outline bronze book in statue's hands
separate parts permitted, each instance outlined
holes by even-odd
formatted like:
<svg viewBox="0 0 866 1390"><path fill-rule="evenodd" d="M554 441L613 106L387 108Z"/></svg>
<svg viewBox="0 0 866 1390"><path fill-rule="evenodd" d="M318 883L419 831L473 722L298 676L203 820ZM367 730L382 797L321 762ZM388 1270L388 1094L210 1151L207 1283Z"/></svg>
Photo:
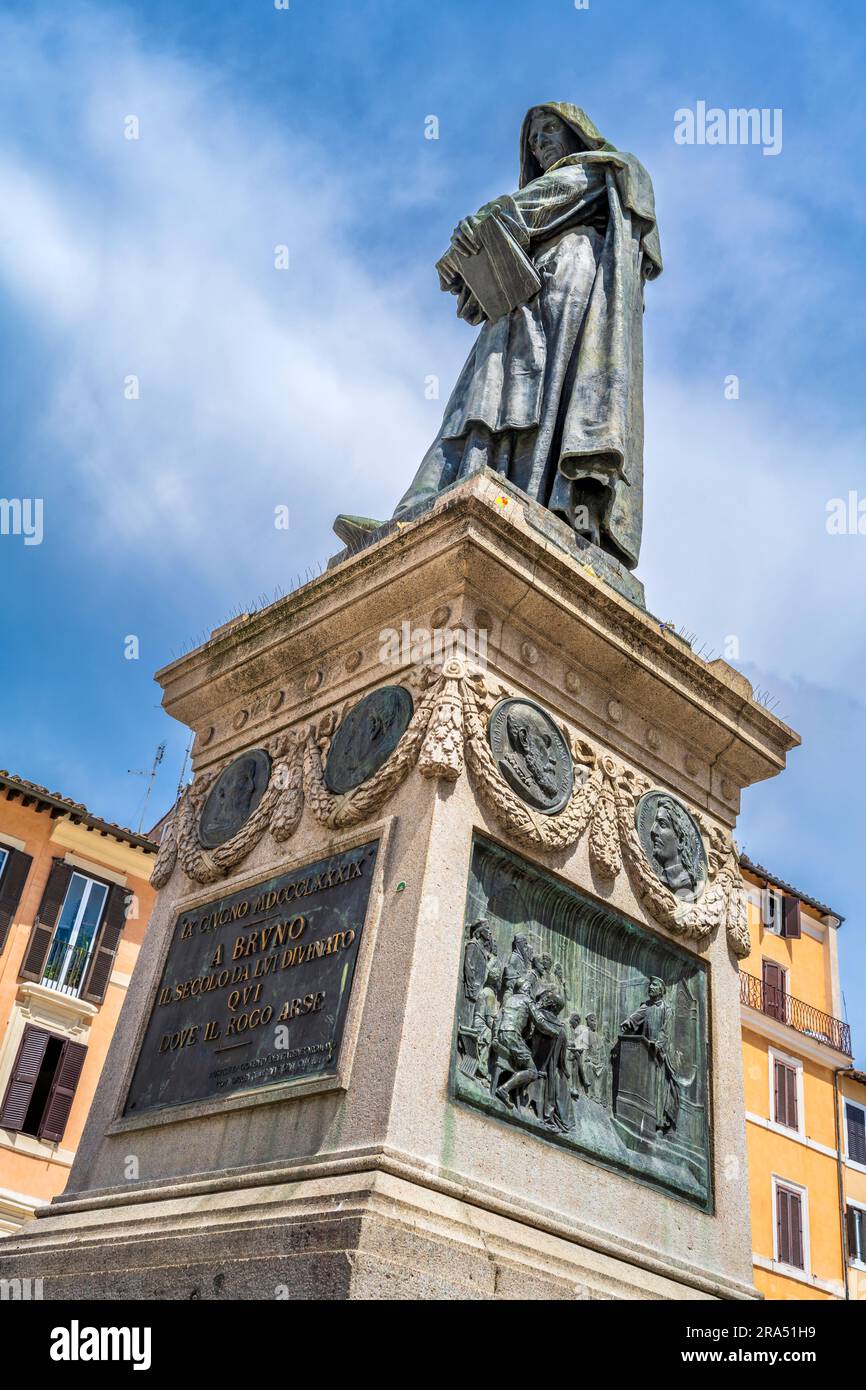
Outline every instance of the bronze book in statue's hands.
<svg viewBox="0 0 866 1390"><path fill-rule="evenodd" d="M494 321L535 296L541 288L541 277L533 264L498 217L490 215L481 219L474 229L482 248L474 255L466 255L452 246L437 263L441 288L459 294L465 285L473 294L488 320Z"/></svg>

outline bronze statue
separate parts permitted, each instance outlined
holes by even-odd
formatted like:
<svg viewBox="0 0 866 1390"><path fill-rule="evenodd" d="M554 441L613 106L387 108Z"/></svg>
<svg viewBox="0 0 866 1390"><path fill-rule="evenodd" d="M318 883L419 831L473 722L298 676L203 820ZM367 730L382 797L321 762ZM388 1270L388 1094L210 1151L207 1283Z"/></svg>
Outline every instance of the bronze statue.
<svg viewBox="0 0 866 1390"><path fill-rule="evenodd" d="M495 199L460 222L438 267L441 287L458 296L458 315L481 329L445 410L442 426L394 514L396 519L413 517L443 489L485 466L492 467L630 570L637 565L642 524L643 378L642 320L645 282L661 274L662 263L650 177L636 158L610 145L583 111L567 103L545 103L528 111L521 133L519 189ZM341 516L334 528L345 544L356 548L380 523L371 519Z"/></svg>

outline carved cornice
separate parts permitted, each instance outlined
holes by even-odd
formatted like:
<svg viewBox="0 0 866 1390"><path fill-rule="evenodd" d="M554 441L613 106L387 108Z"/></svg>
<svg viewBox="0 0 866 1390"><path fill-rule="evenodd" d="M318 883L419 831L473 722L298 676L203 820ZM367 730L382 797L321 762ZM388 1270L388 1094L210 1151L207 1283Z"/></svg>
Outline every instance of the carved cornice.
<svg viewBox="0 0 866 1390"><path fill-rule="evenodd" d="M240 686L269 693L274 681L284 682L287 658L308 698L306 661L322 666L309 649L313 633L317 652L336 651L345 641L345 611L352 606L354 629L359 632L395 618L395 606L404 608L407 589L438 591L445 581L497 593L504 589L533 603L537 611L557 609L563 618L587 628L614 653L634 663L656 683L702 711L751 758L740 786L782 770L785 753L798 743L797 735L753 698L747 681L723 661L705 662L649 615L623 599L587 569L534 531L523 519L520 496L506 512L493 498L509 493L508 483L483 471L443 495L432 510L275 603L218 631L204 646L164 668L156 677L166 690L166 707L184 722L206 729L216 711L232 703Z"/></svg>

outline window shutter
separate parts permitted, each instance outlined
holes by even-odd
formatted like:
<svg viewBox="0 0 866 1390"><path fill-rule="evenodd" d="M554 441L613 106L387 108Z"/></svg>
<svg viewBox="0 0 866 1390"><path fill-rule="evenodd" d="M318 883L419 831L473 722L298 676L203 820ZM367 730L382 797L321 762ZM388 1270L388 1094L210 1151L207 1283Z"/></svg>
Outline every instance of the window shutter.
<svg viewBox="0 0 866 1390"><path fill-rule="evenodd" d="M861 1258L859 1249L857 1225L857 1210L849 1205L846 1209L846 1220L847 1250L849 1259L857 1259Z"/></svg>
<svg viewBox="0 0 866 1390"><path fill-rule="evenodd" d="M778 1256L779 1261L800 1269L804 1268L802 1213L802 1205L800 1195L782 1187L777 1187L777 1210Z"/></svg>
<svg viewBox="0 0 866 1390"><path fill-rule="evenodd" d="M94 1003L101 1003L104 997L121 935L124 928L129 901L132 895L124 888L115 884L110 887L101 927L92 956L91 964L81 994L81 998Z"/></svg>
<svg viewBox="0 0 866 1390"><path fill-rule="evenodd" d="M790 1215L788 1199L790 1194L784 1188L777 1188L776 1200L777 1204L777 1246L778 1258L780 1262L789 1264L791 1244L790 1235Z"/></svg>
<svg viewBox="0 0 866 1390"><path fill-rule="evenodd" d="M11 848L0 882L0 953L4 949L10 926L19 903L32 862L32 856Z"/></svg>
<svg viewBox="0 0 866 1390"><path fill-rule="evenodd" d="M795 1068L785 1067L786 1097L786 1118L785 1123L794 1130L798 1127L797 1082L797 1074Z"/></svg>
<svg viewBox="0 0 866 1390"><path fill-rule="evenodd" d="M782 936L791 939L799 939L801 935L801 907L800 900L795 897L787 896L783 898Z"/></svg>
<svg viewBox="0 0 866 1390"><path fill-rule="evenodd" d="M848 1157L856 1162L866 1164L866 1112L859 1108L846 1103L846 1122L848 1145Z"/></svg>
<svg viewBox="0 0 866 1390"><path fill-rule="evenodd" d="M773 1061L773 1118L778 1125L784 1125L785 1121L784 1116L785 1092L784 1084L783 1067L780 1062Z"/></svg>
<svg viewBox="0 0 866 1390"><path fill-rule="evenodd" d="M789 1262L795 1267L802 1269L804 1265L802 1220L802 1203L799 1194L789 1193L791 1240L791 1258Z"/></svg>
<svg viewBox="0 0 866 1390"><path fill-rule="evenodd" d="M10 1080L0 1113L0 1127L19 1132L24 1121L35 1088L50 1036L48 1032L27 1024L25 1028Z"/></svg>
<svg viewBox="0 0 866 1390"><path fill-rule="evenodd" d="M51 1141L58 1142L62 1139L87 1052L87 1047L67 1039L63 1046L50 1091L39 1132L39 1137Z"/></svg>
<svg viewBox="0 0 866 1390"><path fill-rule="evenodd" d="M54 858L52 865L30 936L20 971L21 979L37 981L41 979L56 924L72 874L72 869L59 858Z"/></svg>
<svg viewBox="0 0 866 1390"><path fill-rule="evenodd" d="M763 973L763 1012L781 1021L785 1019L784 977L781 967L773 962L764 960L762 969Z"/></svg>

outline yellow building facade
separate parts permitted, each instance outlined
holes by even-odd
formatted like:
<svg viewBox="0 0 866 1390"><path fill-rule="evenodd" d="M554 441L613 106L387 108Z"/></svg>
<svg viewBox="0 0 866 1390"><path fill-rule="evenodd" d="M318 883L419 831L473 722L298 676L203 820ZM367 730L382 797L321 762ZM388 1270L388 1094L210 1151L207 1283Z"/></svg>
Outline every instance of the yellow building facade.
<svg viewBox="0 0 866 1390"><path fill-rule="evenodd" d="M95 817L82 805L8 773L0 772L0 1236L14 1233L33 1218L35 1210L64 1189L143 938L155 894L148 881L157 847L147 838Z"/></svg>
<svg viewBox="0 0 866 1390"><path fill-rule="evenodd" d="M768 1300L866 1298L866 1089L863 1074L853 1068L850 1027L844 1022L836 937L843 920L826 905L806 895L743 856L741 866L748 897L752 950L741 964L741 1016L755 1285Z"/></svg>

